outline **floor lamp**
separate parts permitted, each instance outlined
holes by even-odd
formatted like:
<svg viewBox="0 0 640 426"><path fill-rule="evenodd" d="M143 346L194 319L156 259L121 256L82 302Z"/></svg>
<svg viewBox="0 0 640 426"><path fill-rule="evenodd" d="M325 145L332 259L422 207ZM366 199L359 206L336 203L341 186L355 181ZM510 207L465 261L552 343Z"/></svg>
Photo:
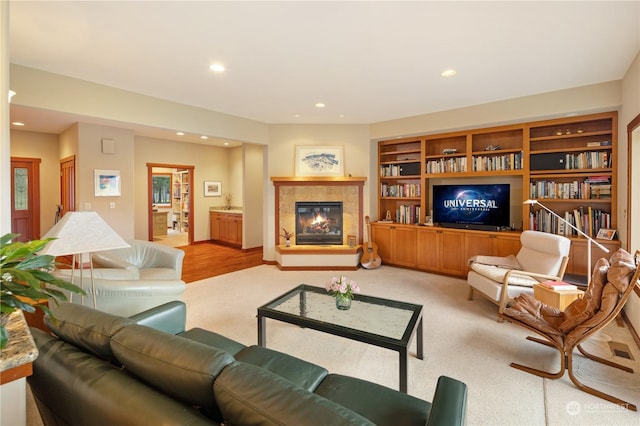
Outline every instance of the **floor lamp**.
<svg viewBox="0 0 640 426"><path fill-rule="evenodd" d="M584 237L588 240L587 250L588 264L587 271L588 279L588 285L591 280L591 245L592 243L602 250L606 253L609 253L609 249L599 243L575 226L568 221L557 214L542 204L538 201L533 199L529 199L525 201L524 200L523 204L532 205L538 205L542 208L547 211L551 214L576 231L580 235Z"/></svg>
<svg viewBox="0 0 640 426"><path fill-rule="evenodd" d="M96 211L86 211L78 212L74 211L66 213L42 238L55 238L40 253L56 256L72 255L71 283L73 283L77 260L80 268L80 287L84 288L83 275L84 266L83 255L88 256L88 260L94 309L96 306L96 294L91 253L99 251L130 247L131 246L116 233ZM81 299L81 305L85 300Z"/></svg>

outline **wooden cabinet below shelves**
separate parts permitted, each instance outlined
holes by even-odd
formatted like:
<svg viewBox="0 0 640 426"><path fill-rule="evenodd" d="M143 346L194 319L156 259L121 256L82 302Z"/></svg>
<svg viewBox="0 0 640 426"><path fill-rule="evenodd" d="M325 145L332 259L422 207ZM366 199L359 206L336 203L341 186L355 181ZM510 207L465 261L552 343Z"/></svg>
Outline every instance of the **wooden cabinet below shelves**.
<svg viewBox="0 0 640 426"><path fill-rule="evenodd" d="M384 263L401 266L410 267L415 267L416 259L416 226L405 226L393 224L377 224L372 227L372 241L378 245L378 253Z"/></svg>
<svg viewBox="0 0 640 426"><path fill-rule="evenodd" d="M241 247L242 245L242 215L237 213L210 212L210 239L221 243Z"/></svg>
<svg viewBox="0 0 640 426"><path fill-rule="evenodd" d="M372 224L372 240L378 247L378 252L384 264L399 266L464 278L468 270L467 263L469 257L479 254L498 256L506 256L510 254L517 254L520 248L520 232L501 232L461 230L437 227L424 227L420 226L378 222Z"/></svg>
<svg viewBox="0 0 640 426"><path fill-rule="evenodd" d="M597 260L603 257L609 259L614 252L619 249L621 245L620 241L613 241L597 240L598 243L609 249L609 253L606 253L602 250L593 244L591 244L591 266L587 268L588 248L588 240L581 238L572 238L568 265L567 268L566 273L588 277L590 275Z"/></svg>

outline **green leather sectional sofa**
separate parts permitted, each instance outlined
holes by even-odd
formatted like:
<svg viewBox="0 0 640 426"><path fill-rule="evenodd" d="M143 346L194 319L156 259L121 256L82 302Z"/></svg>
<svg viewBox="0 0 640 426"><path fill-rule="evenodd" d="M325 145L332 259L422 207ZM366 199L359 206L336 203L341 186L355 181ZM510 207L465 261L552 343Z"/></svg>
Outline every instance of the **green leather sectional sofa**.
<svg viewBox="0 0 640 426"><path fill-rule="evenodd" d="M31 330L40 353L34 364L34 372L28 381L44 423L48 425L195 425L215 424L236 425L463 425L465 418L467 389L464 383L445 376L440 377L432 404L374 383L350 377L328 373L324 368L280 352L257 346L246 346L213 332L197 328L185 331L186 308L183 302L171 302L128 318L120 317L75 304L63 304L55 310L56 321L46 320L54 336L38 329Z"/></svg>

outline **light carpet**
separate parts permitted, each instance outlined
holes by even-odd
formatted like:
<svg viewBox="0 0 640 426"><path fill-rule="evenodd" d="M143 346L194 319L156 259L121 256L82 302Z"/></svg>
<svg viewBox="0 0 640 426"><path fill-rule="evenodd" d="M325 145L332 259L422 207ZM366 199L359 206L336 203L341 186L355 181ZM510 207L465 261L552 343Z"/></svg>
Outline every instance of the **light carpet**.
<svg viewBox="0 0 640 426"><path fill-rule="evenodd" d="M467 300L467 286L464 280L386 266L377 269L350 271L343 274L358 282L364 294L416 303L424 305L424 360L415 359L415 339L412 344L408 385L409 394L431 402L438 375L448 375L468 384L467 425L640 425L640 415L578 390L570 381L567 374L556 380L544 379L509 367L510 361L556 372L560 365L557 351L524 339L528 334L524 328L496 321L497 306L479 297L472 301ZM184 296L187 307L187 326L213 330L248 345L257 344L257 307L268 302L301 283L319 286L341 272L319 271L281 271L275 266L264 265L187 284ZM398 356L397 352L267 319L267 346L318 364L335 373L351 375L398 389ZM585 384L640 406L640 353L626 328L611 324L598 339L591 339L585 347L597 355L634 368L635 374L622 372L575 355L576 373ZM611 340L629 345L634 361L614 356L609 344Z"/></svg>

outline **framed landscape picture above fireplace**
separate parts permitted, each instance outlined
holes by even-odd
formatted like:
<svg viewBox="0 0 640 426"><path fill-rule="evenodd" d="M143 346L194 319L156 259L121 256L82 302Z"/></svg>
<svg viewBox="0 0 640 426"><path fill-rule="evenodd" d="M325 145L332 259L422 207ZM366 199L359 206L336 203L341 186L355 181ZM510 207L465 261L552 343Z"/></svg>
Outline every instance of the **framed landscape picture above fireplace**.
<svg viewBox="0 0 640 426"><path fill-rule="evenodd" d="M344 150L343 146L304 146L300 145L295 147L295 157L294 161L295 167L295 175L300 177L309 176L344 176Z"/></svg>

